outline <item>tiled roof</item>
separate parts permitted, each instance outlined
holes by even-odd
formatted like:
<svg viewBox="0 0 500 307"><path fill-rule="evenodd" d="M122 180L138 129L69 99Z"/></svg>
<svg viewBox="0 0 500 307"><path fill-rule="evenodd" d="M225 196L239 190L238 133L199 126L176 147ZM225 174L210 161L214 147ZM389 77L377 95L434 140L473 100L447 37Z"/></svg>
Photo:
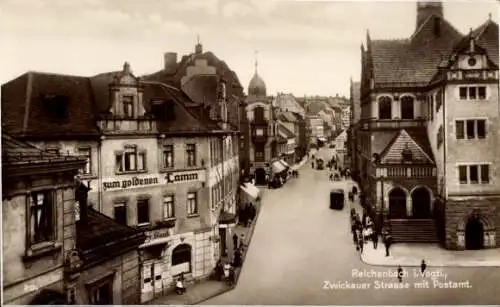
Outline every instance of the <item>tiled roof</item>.
<svg viewBox="0 0 500 307"><path fill-rule="evenodd" d="M186 94L190 97L192 101L201 104L208 104L217 103L218 99L218 88L219 84L218 80L218 76L214 75L198 75L191 78L183 85L183 89Z"/></svg>
<svg viewBox="0 0 500 307"><path fill-rule="evenodd" d="M173 110L176 117L172 120L158 121L157 126L160 133L174 133L172 134L210 132L221 129L216 123L206 117L198 116L189 110L185 105L192 103L189 97L181 90L165 84L156 83L156 84L146 84L143 99L146 111L151 111L151 99L160 99L164 101L171 101L173 104Z"/></svg>
<svg viewBox="0 0 500 307"><path fill-rule="evenodd" d="M384 149L380 154L380 157L383 158L389 154L391 150L394 150L395 144L398 140L405 142L404 136L407 135L414 141L417 146L414 146L410 148L416 157L421 155L417 151L422 151L422 156L426 156L430 159L429 163L434 163L434 158L428 137L426 130L421 128L410 128L408 129L403 129L398 132L394 134L394 136Z"/></svg>
<svg viewBox="0 0 500 307"><path fill-rule="evenodd" d="M98 128L95 121L95 112L89 79L84 77L34 72L28 72L13 80L2 85L2 94L1 103L3 128L15 135L40 136L72 136L79 135L98 136ZM62 119L49 109L45 97L56 95L63 98L67 101L66 116Z"/></svg>
<svg viewBox="0 0 500 307"><path fill-rule="evenodd" d="M473 31L472 34L476 39L476 42L482 47L486 49L489 58L498 66L499 64L499 29L498 24L491 20L489 20Z"/></svg>
<svg viewBox="0 0 500 307"><path fill-rule="evenodd" d="M282 124L281 123L278 127L278 130L279 134L285 136L287 138L295 138L295 134L291 131L285 126Z"/></svg>
<svg viewBox="0 0 500 307"><path fill-rule="evenodd" d="M279 116L281 116L281 120L283 120L285 122L293 122L291 123L298 121L292 112L284 112Z"/></svg>
<svg viewBox="0 0 500 307"><path fill-rule="evenodd" d="M91 262L100 260L102 258L116 254L122 254L127 248L136 247L142 243L145 239L144 233L135 229L118 223L111 218L89 207L87 213L87 223L83 224L78 222L76 225L77 238L76 243L77 248L80 252L80 256L84 262Z"/></svg>
<svg viewBox="0 0 500 307"><path fill-rule="evenodd" d="M369 43L369 53L371 53L375 83L428 83L437 72L437 66L443 57L447 56L462 36L451 24L435 15L432 15L410 39L396 40L374 40ZM438 37L434 33L434 23L440 23Z"/></svg>

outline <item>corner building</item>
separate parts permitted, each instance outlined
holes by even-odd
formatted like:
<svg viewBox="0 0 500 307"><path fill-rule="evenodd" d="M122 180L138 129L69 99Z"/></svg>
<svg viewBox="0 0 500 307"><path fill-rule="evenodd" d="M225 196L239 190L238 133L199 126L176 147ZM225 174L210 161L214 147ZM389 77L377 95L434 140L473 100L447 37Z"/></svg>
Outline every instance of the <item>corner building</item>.
<svg viewBox="0 0 500 307"><path fill-rule="evenodd" d="M367 33L366 49L362 47L361 101L361 120L354 127L357 138L354 148L357 159L356 167L364 197L361 202L377 217L378 225L390 223L395 241L404 242L440 242L449 249L476 249L498 247L500 186L499 108L498 87L498 25L490 19L467 35L462 35L445 19L441 2L417 2L417 28L410 38L397 40L372 40Z"/></svg>

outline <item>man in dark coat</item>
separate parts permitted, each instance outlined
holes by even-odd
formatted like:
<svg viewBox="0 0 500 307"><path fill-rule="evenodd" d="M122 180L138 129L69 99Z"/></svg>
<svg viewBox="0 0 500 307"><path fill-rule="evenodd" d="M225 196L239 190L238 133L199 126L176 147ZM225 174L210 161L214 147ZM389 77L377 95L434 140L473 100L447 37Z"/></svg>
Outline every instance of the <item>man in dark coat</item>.
<svg viewBox="0 0 500 307"><path fill-rule="evenodd" d="M242 257L241 253L239 249L236 249L234 252L233 266L236 267L240 267L242 264Z"/></svg>
<svg viewBox="0 0 500 307"><path fill-rule="evenodd" d="M374 249L377 249L378 242L379 238L378 239L378 234L375 230L372 235L372 240Z"/></svg>
<svg viewBox="0 0 500 307"><path fill-rule="evenodd" d="M234 233L232 237L233 243L233 248L235 251L238 247L238 237L236 233Z"/></svg>

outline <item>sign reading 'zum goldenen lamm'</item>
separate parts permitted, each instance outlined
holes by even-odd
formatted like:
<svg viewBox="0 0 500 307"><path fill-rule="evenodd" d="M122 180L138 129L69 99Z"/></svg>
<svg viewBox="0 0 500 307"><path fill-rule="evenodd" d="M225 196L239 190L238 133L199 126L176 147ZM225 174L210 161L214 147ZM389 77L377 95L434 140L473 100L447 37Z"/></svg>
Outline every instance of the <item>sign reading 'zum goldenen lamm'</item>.
<svg viewBox="0 0 500 307"><path fill-rule="evenodd" d="M133 178L119 181L113 181L103 182L103 188L104 190L113 189L123 189L127 188L143 186L159 184L159 181L157 177L141 178L135 177L131 177Z"/></svg>

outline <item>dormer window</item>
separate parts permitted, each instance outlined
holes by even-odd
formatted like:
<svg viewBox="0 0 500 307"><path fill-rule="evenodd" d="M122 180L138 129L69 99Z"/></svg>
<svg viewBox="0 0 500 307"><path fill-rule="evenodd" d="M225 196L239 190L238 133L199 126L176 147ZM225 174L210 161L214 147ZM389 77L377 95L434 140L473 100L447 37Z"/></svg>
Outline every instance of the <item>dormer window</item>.
<svg viewBox="0 0 500 307"><path fill-rule="evenodd" d="M405 147L402 152L402 159L403 163L407 163L412 162L413 156L412 152L409 147L407 143L405 146Z"/></svg>
<svg viewBox="0 0 500 307"><path fill-rule="evenodd" d="M42 99L47 109L55 118L59 120L63 120L67 118L67 113L68 109L69 99L67 96L63 95L54 95L50 94L52 95L43 95Z"/></svg>
<svg viewBox="0 0 500 307"><path fill-rule="evenodd" d="M134 116L134 101L133 96L129 95L125 96L124 95L122 99L123 109L123 113L124 117L129 118L133 118Z"/></svg>

